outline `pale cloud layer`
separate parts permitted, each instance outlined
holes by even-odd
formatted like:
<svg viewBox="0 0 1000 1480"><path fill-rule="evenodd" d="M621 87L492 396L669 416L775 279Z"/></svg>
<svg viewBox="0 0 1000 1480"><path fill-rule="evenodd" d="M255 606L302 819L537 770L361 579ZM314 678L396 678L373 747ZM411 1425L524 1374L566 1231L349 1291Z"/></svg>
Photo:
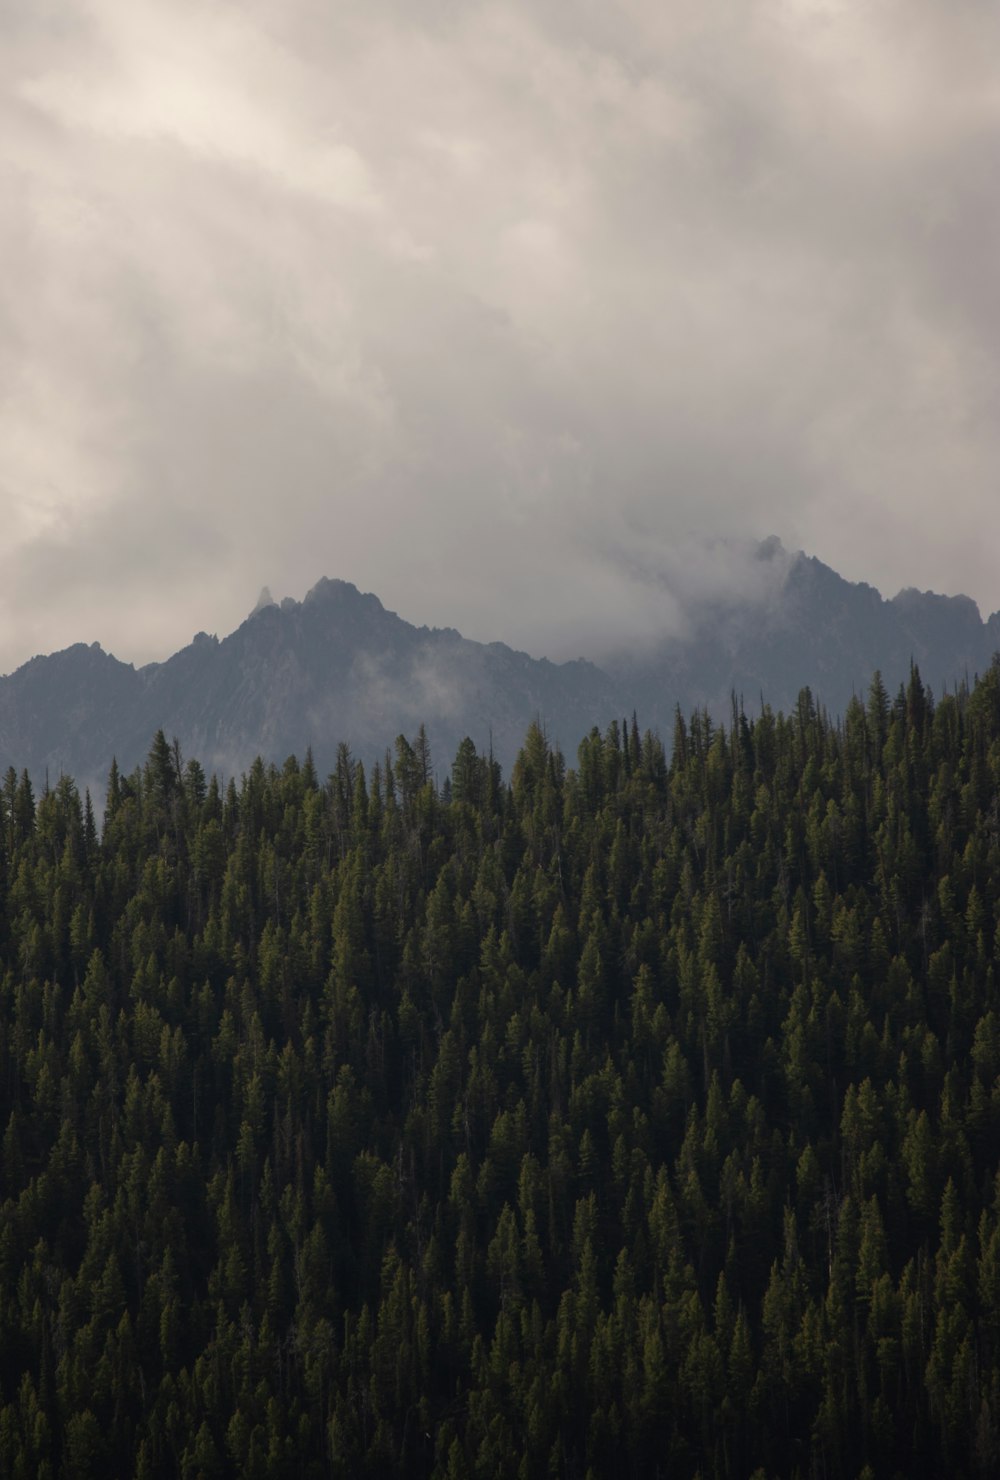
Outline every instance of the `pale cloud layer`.
<svg viewBox="0 0 1000 1480"><path fill-rule="evenodd" d="M199 628L226 632L247 613L261 584L297 596L324 574L352 580L411 618L565 657L685 626L693 601L762 579L720 536L749 540L772 532L889 593L904 584L972 594L987 611L1000 606L1000 277L1000 147L1000 9L978 0L678 0L674 3L322 4L318 1L0 0L0 668L71 641L97 639L128 660L164 656Z"/></svg>

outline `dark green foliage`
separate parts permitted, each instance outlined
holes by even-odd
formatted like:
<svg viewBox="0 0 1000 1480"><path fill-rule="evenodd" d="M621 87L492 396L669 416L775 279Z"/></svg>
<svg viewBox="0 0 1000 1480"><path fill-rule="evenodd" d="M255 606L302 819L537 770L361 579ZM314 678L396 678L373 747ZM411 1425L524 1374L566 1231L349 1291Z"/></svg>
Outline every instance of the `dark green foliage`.
<svg viewBox="0 0 1000 1480"><path fill-rule="evenodd" d="M254 767L225 791L158 733L143 769L110 778L103 835L69 779L35 799L26 776L6 773L0 799L0 1466L3 1476L693 1476L992 1476L1000 1466L1000 669L935 705L916 672L894 700L878 681L835 728L805 691L791 716L676 717L672 760L633 720L585 738L573 771L533 726L506 786L495 763L464 740L439 793L425 734L403 738L370 777L343 746L325 785L307 762Z"/></svg>

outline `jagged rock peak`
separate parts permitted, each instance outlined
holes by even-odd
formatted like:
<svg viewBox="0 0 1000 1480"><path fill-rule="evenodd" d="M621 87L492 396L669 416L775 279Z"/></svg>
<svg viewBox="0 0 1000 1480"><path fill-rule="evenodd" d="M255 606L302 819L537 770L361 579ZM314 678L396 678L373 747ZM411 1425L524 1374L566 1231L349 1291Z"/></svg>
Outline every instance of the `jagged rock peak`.
<svg viewBox="0 0 1000 1480"><path fill-rule="evenodd" d="M384 611L381 601L373 593L362 593L352 582L322 576L307 593L301 603L291 597L285 596L280 603L275 600L268 585L263 587L256 604L250 614L251 619L266 611L290 613L307 606L349 603L371 611Z"/></svg>
<svg viewBox="0 0 1000 1480"><path fill-rule="evenodd" d="M341 601L363 602L368 607L384 610L381 602L373 593L361 593L352 582L322 576L318 582L308 591L304 599L303 605L320 602Z"/></svg>
<svg viewBox="0 0 1000 1480"><path fill-rule="evenodd" d="M940 612L945 610L970 618L974 618L977 623L982 623L982 616L977 602L964 594L946 595L910 586L902 589L892 598L892 605L902 611L910 611L922 607Z"/></svg>
<svg viewBox="0 0 1000 1480"><path fill-rule="evenodd" d="M253 616L266 609L277 605L272 596L268 586L264 585L262 588L256 604L250 615Z"/></svg>

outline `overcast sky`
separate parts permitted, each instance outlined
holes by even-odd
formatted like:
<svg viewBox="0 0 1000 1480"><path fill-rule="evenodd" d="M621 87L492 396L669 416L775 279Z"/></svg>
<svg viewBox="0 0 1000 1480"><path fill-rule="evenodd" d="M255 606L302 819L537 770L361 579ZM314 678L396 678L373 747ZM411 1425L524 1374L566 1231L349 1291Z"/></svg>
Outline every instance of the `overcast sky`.
<svg viewBox="0 0 1000 1480"><path fill-rule="evenodd" d="M200 628L225 634L253 607L260 585L298 597L323 574L351 580L409 618L566 657L675 623L692 590L740 580L731 555L697 554L702 539L777 535L889 594L905 584L973 595L987 612L1000 606L1000 69L1000 7L991 0L527 0L522 4L291 0L0 0L0 669L74 640L96 640L134 662L167 655Z"/></svg>

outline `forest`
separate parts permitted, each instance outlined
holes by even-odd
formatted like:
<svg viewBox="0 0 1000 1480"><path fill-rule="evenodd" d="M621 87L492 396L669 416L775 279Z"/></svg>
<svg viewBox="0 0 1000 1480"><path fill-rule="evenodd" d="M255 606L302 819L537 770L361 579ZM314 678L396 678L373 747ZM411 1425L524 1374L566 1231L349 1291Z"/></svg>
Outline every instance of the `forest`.
<svg viewBox="0 0 1000 1480"><path fill-rule="evenodd" d="M221 784L161 732L132 775L111 768L103 819L67 776L38 793L13 767L0 784L0 1467L3 1477L476 1477L672 1477L845 1480L996 1476L1000 1459L1000 665L971 686L934 698L916 671L894 697L878 677L835 723L805 689L790 714L678 715L668 745L631 719L585 737L573 764L533 725L508 778L468 739L443 767L422 733L398 740L368 775L344 745L325 779L307 755Z"/></svg>

